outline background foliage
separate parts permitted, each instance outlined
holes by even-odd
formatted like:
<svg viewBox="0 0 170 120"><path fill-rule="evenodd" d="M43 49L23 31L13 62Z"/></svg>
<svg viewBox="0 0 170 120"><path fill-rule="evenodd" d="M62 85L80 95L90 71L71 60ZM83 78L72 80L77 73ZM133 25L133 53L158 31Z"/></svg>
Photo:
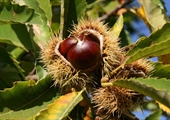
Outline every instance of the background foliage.
<svg viewBox="0 0 170 120"><path fill-rule="evenodd" d="M53 87L53 83L44 69L42 64L39 59L39 52L42 47L50 38L55 33L59 33L60 37L65 38L69 35L68 30L72 29L72 23L78 24L79 19L86 18L104 20L115 33L120 37L121 47L131 44L135 35L139 41L135 45L135 47L126 55L130 57L127 62L128 63L143 57L149 57L147 58L158 57L158 62L154 62L155 68L150 79L130 79L124 82L120 80L105 85L103 86L111 85L115 85L132 89L147 95L150 100L143 105L144 111L146 110L152 112L149 116L145 118L147 120L160 119L160 117L170 118L170 87L169 89L170 81L170 58L170 35L169 33L170 29L169 16L166 14L167 10L163 0L101 0L0 0L0 82L0 119L40 119L44 118L55 119L65 119L68 115L75 120L83 119L81 115L84 109L77 104L83 99L83 95L88 99L84 90L77 92L73 91L73 92L65 95L61 95L61 91L57 88ZM138 25L145 24L150 33L150 36L145 36L141 33L142 29L141 27L139 32L135 27L136 22ZM118 17L122 14L124 18ZM66 104L62 104L64 100ZM140 112L140 110L135 110Z"/></svg>

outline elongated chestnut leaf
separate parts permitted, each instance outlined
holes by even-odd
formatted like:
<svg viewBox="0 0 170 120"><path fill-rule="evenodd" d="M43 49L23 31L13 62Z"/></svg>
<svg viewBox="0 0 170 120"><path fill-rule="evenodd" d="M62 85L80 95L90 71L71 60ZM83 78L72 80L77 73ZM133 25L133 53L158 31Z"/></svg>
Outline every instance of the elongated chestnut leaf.
<svg viewBox="0 0 170 120"><path fill-rule="evenodd" d="M33 33L31 33L35 35L34 39L37 44L41 47L42 46L50 39L51 31L50 25L51 21L52 14L51 10L50 1L48 0L44 1L46 2L39 0L30 0L32 1L24 0L15 0L15 3L18 4L20 5L18 6L28 6L28 8L30 8L34 10L35 14L36 14L40 15L38 16L38 20L39 22L37 23L33 22L31 27L32 29L30 30L34 32Z"/></svg>
<svg viewBox="0 0 170 120"><path fill-rule="evenodd" d="M123 27L123 16L121 15L118 19L114 25L111 29L112 33L115 38L112 39L118 39Z"/></svg>
<svg viewBox="0 0 170 120"><path fill-rule="evenodd" d="M123 29L123 24L124 22L123 17L121 14L118 19L114 25L111 29L111 31L113 35L113 39L119 39L120 38L121 45L120 43L121 47L123 47L130 44L131 41L129 35L127 31Z"/></svg>
<svg viewBox="0 0 170 120"><path fill-rule="evenodd" d="M145 57L149 57L163 55L169 53L170 49L170 45L169 47L170 41L170 33L169 35L170 27L170 23L166 23L162 28L154 32L149 36L147 37L143 37L139 38L138 42L135 44L134 48L127 53L127 56L130 56L129 61L128 59L127 63L130 63L140 58Z"/></svg>
<svg viewBox="0 0 170 120"><path fill-rule="evenodd" d="M33 80L26 81L20 82L16 82L12 88L8 88L0 91L0 118L3 119L16 119L14 120L24 119L24 120L29 118L35 115L41 110L45 108L46 108L47 105L53 103L54 99L58 98L60 94L58 91L58 89L52 87L52 81L48 78L50 77L46 77L45 79L38 81L38 83L37 83Z"/></svg>
<svg viewBox="0 0 170 120"><path fill-rule="evenodd" d="M31 39L27 30L26 26L23 24L4 24L0 25L0 42L3 43L11 44L21 48L27 51L31 50L33 49L31 41Z"/></svg>
<svg viewBox="0 0 170 120"><path fill-rule="evenodd" d="M154 70L152 74L153 77L165 78L170 79L170 73L169 75L170 71L170 65L168 64L164 65L158 62L155 62L154 65Z"/></svg>
<svg viewBox="0 0 170 120"><path fill-rule="evenodd" d="M160 108L167 113L170 113L170 108L169 108L157 101L155 102L158 104L159 108Z"/></svg>
<svg viewBox="0 0 170 120"><path fill-rule="evenodd" d="M166 5L165 7L165 2L161 0L151 0L153 3L159 5L157 6L161 6L159 7L164 10L166 12L167 12Z"/></svg>
<svg viewBox="0 0 170 120"><path fill-rule="evenodd" d="M168 20L168 16L166 14L164 9L163 9L157 4L153 2L151 1L153 0L140 0L141 5L142 5L144 10L145 16L148 22L151 26L152 27L152 31L156 30L157 28L161 28Z"/></svg>
<svg viewBox="0 0 170 120"><path fill-rule="evenodd" d="M36 58L38 58L39 52L38 52L39 50L38 45L41 49L46 44L49 39L50 41L51 34L51 30L50 26L51 22L52 14L50 2L50 0L43 1L41 0L30 0L32 1L24 0L15 0L15 3L20 5L21 6L27 6L32 9L33 9L35 13L39 15L39 23L31 23L33 24L26 26L30 28L28 32L29 32L31 37L32 37L33 41L31 41L32 43L34 54ZM39 62L36 62L36 68L37 74L40 80L46 76L46 73L44 69L40 66Z"/></svg>
<svg viewBox="0 0 170 120"><path fill-rule="evenodd" d="M1 4L0 19L1 24L4 23L27 23L31 24L34 23L39 24L41 23L40 16L40 15L34 12L34 9L30 8L29 7L25 5L26 6L21 6L17 4L14 4L10 1L12 0L7 0L3 2L0 2Z"/></svg>
<svg viewBox="0 0 170 120"><path fill-rule="evenodd" d="M113 85L122 87L132 89L143 94L152 98L157 101L158 101L168 107L170 107L170 89L169 84L170 86L170 82L169 78L168 80L161 78L163 79L149 78L145 78L147 79L141 78L130 78L132 79L124 80L115 80L114 82L110 83L103 83L102 86L109 86Z"/></svg>
<svg viewBox="0 0 170 120"><path fill-rule="evenodd" d="M30 42L29 37L25 36L24 39L21 37L19 37L23 35L18 34L16 35L12 32L22 31L20 28L17 28L17 30L13 28L14 25L9 25L9 23L15 23L27 24L30 27L29 25L32 25L30 30L34 32L33 33L31 36L35 39L35 41L31 43L36 43L40 46L45 44L50 38L50 27L51 17L52 15L51 8L49 0L47 0L44 2L43 2L36 0L29 1L25 0L15 0L12 2L11 0L7 0L4 2L0 2L1 4L0 18L0 22L4 24L8 23L7 25L5 26L0 26L1 29L7 31L2 31L0 37L1 42L10 43L22 48L26 50L28 50L27 47L29 44L24 44ZM4 33L11 33L10 36L7 34L5 34L5 35L8 35L4 37ZM24 29L22 33L26 34ZM14 38L14 40L12 39L10 38ZM12 26L12 27L10 27L8 26ZM32 36L35 35L35 37Z"/></svg>
<svg viewBox="0 0 170 120"><path fill-rule="evenodd" d="M82 94L84 90L83 90L79 92L72 91L74 92L70 93L69 93L60 97L60 98L54 101L54 103L50 104L47 108L39 112L38 115L30 119L47 119L62 120L66 118L74 107L83 99Z"/></svg>
<svg viewBox="0 0 170 120"><path fill-rule="evenodd" d="M167 15L166 16L166 12L165 9L166 11L164 4L162 0L149 0L151 1L140 0L145 12L145 15L147 16L145 16L148 22L152 27L152 30L156 30L157 28L161 28L168 20L169 22L169 19ZM168 54L164 55L158 56L159 61L164 62L162 63L166 64L170 63L169 61L170 55L170 54Z"/></svg>
<svg viewBox="0 0 170 120"><path fill-rule="evenodd" d="M40 18L37 19L39 19L39 23L34 23L34 22L31 24L39 24L45 22L47 25L47 19L48 21L47 16L50 16L48 17L50 20L51 16L51 11L49 10L47 10L51 8L50 5L49 0L48 0L45 2L43 2L43 3L38 0L26 1L28 0L14 0L15 4L19 4L20 7L24 6L28 6L27 7L34 10L35 14L38 14Z"/></svg>
<svg viewBox="0 0 170 120"><path fill-rule="evenodd" d="M169 47L170 43L170 39L166 40L168 41L164 41L160 43L156 44L152 45L154 46L144 48L138 51L129 58L131 59L128 59L127 63L130 63L141 58L145 58L150 57L162 55L166 54L170 52L170 45Z"/></svg>
<svg viewBox="0 0 170 120"><path fill-rule="evenodd" d="M43 13L44 13L43 15L47 18L47 21L49 21L47 22L48 25L50 25L51 19L52 19L52 9L51 8L50 0L45 0L45 1L42 1L42 0L37 0L38 4L39 4L39 6L43 10ZM49 23L48 23L49 22Z"/></svg>

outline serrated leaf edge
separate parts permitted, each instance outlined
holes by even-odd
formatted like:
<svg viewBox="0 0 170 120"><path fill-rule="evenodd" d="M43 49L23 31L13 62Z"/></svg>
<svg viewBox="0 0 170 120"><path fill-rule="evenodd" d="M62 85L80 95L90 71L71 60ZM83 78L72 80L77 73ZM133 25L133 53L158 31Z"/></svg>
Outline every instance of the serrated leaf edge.
<svg viewBox="0 0 170 120"><path fill-rule="evenodd" d="M137 58L134 57L137 56L139 53L140 55L142 51L143 54L144 51L148 51L148 49L152 49L156 47L157 46L162 46L162 44L163 44L170 43L170 37L168 40L160 42L148 47L146 47L142 49L140 49L130 56L130 57L127 61L127 63L130 63L134 61L143 57L148 57L153 56L151 57L156 56L158 55L155 55L157 52L165 50L169 48L170 48L170 46L167 44L168 45L164 48L160 47L157 47L161 49L158 49L155 51L151 53L144 55L146 56L141 56ZM163 54L158 54L161 55L165 55ZM165 54L167 54L166 52Z"/></svg>
<svg viewBox="0 0 170 120"><path fill-rule="evenodd" d="M63 112L59 119L60 120L62 120L64 117L65 113L68 112L69 108L74 104L74 100L75 102L76 100L85 90L85 88L79 92L73 91L74 92L71 92L76 94L76 96L72 101L71 99L71 104L69 104L69 105L65 111L64 110L64 114ZM47 108L43 109L37 113L38 114L28 119L31 120L33 118L35 118L41 114L41 112L45 111L46 109L47 111L50 106L53 106L54 103L59 99L64 96L65 95L61 96L52 103L47 106ZM70 94L71 94L71 93L67 93ZM77 93L78 93L78 94L77 95ZM67 114L68 114L69 113L67 113Z"/></svg>

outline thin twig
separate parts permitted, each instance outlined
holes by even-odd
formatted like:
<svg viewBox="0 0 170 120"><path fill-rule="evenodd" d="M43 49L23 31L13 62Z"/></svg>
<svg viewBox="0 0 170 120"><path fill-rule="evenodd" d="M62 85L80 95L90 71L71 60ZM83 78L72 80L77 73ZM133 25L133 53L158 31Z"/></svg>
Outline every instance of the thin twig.
<svg viewBox="0 0 170 120"><path fill-rule="evenodd" d="M26 76L27 81L28 80L32 80L37 81L38 80L38 76L36 75L30 75Z"/></svg>
<svg viewBox="0 0 170 120"><path fill-rule="evenodd" d="M35 74L36 70L35 66L33 69L26 77L27 80L31 80L29 79L37 81L38 80L38 76Z"/></svg>
<svg viewBox="0 0 170 120"><path fill-rule="evenodd" d="M127 5L134 1L135 0L129 0L127 1L123 4L120 5L108 13L104 15L97 19L101 21L102 21L107 19L111 16L116 14L118 11L119 10L122 8L126 7Z"/></svg>
<svg viewBox="0 0 170 120"><path fill-rule="evenodd" d="M129 119L127 120L139 120L137 117L129 113L125 112L121 113L125 116L127 116L125 117Z"/></svg>
<svg viewBox="0 0 170 120"><path fill-rule="evenodd" d="M104 87L113 86L114 84L110 82L105 82L107 83L101 83L101 86Z"/></svg>

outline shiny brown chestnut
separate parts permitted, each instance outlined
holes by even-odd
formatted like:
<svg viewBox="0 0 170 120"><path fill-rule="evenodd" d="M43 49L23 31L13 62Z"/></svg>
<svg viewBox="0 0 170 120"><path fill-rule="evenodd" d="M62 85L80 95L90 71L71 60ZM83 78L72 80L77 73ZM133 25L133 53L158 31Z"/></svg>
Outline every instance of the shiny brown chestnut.
<svg viewBox="0 0 170 120"><path fill-rule="evenodd" d="M73 37L70 37L66 39L60 44L59 50L62 56L63 55L65 57L67 57L67 54L70 48L76 44L77 44L78 41Z"/></svg>
<svg viewBox="0 0 170 120"><path fill-rule="evenodd" d="M80 70L84 70L92 68L95 69L95 67L97 67L100 61L101 55L100 46L98 41L96 39L98 38L93 39L95 38L90 36L92 35L85 35L83 34L78 37L72 37L72 36L66 39L62 42L60 44L59 50L61 54L62 55L68 60L75 69Z"/></svg>

